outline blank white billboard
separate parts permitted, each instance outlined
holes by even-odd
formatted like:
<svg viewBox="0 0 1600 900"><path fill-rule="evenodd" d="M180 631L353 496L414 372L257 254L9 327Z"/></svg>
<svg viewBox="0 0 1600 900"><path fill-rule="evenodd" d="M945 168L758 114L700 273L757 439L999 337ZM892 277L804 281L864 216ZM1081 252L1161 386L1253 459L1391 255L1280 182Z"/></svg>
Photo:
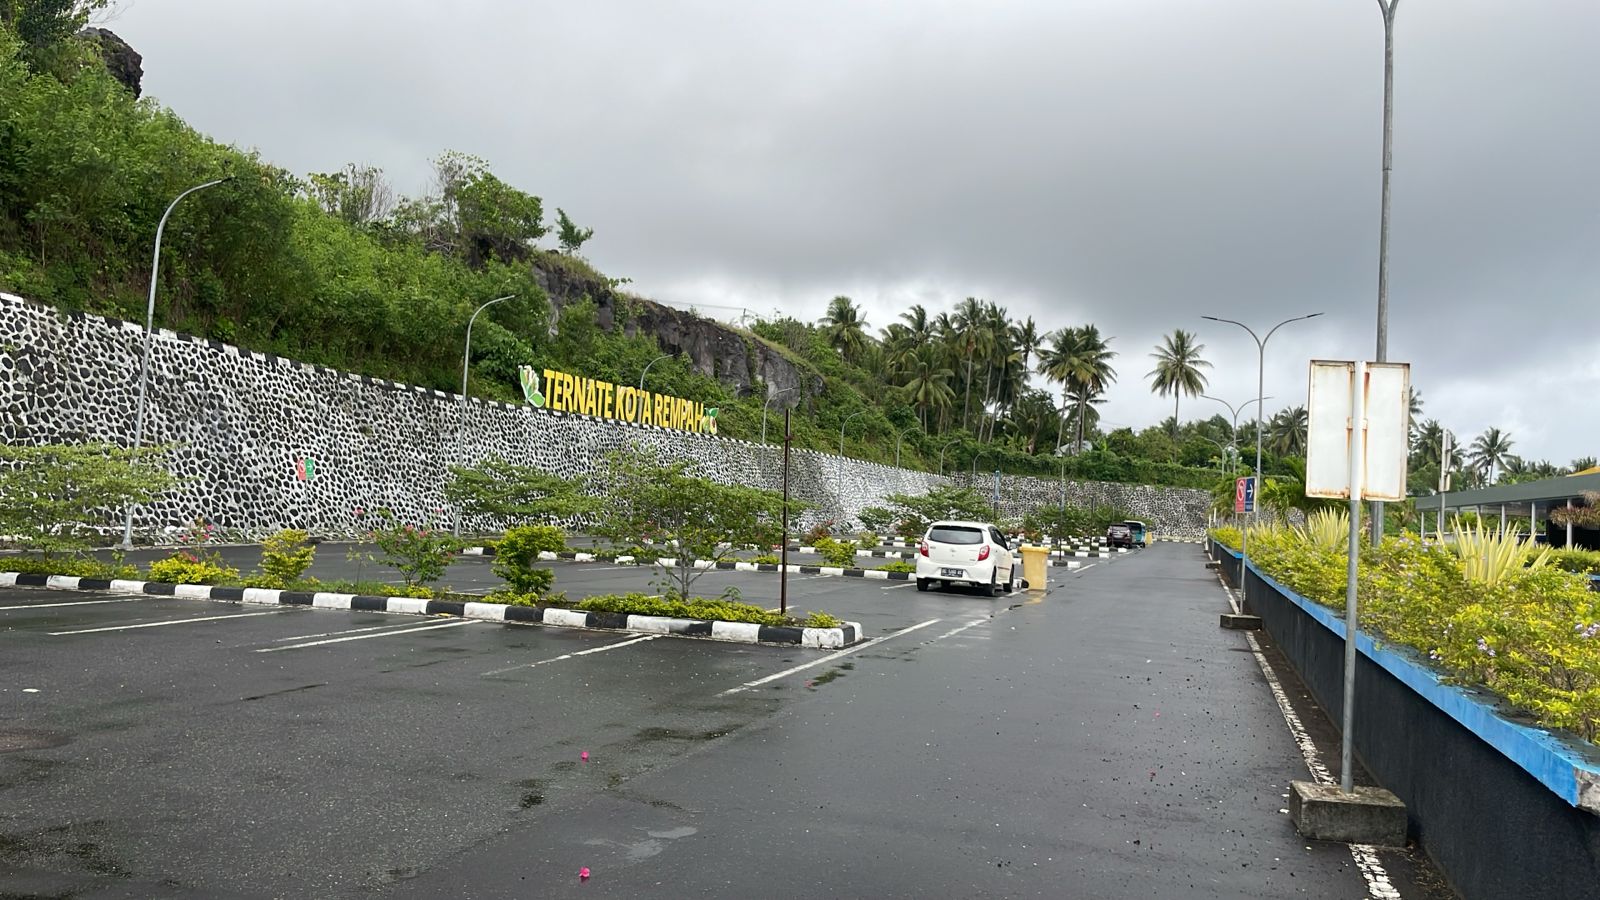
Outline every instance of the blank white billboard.
<svg viewBox="0 0 1600 900"><path fill-rule="evenodd" d="M1358 487L1362 499L1397 502L1405 499L1409 442L1409 363L1368 363L1365 367L1363 410L1364 425L1362 482ZM1350 438L1354 396L1352 390L1356 366L1355 362L1312 360L1309 378L1306 493L1309 497L1350 498Z"/></svg>

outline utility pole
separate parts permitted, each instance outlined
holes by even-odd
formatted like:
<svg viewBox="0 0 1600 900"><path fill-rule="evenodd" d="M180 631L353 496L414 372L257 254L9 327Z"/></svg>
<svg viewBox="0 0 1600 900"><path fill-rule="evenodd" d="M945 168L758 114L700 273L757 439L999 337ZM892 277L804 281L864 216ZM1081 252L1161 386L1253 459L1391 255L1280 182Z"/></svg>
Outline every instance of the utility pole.
<svg viewBox="0 0 1600 900"><path fill-rule="evenodd" d="M1388 250L1390 226L1392 154L1394 23L1399 0L1377 0L1383 18L1385 39L1384 62L1384 89L1382 121L1382 170L1376 347L1376 362L1387 362L1388 264ZM1374 500L1372 507L1371 540L1374 546L1380 545L1384 531L1384 503Z"/></svg>

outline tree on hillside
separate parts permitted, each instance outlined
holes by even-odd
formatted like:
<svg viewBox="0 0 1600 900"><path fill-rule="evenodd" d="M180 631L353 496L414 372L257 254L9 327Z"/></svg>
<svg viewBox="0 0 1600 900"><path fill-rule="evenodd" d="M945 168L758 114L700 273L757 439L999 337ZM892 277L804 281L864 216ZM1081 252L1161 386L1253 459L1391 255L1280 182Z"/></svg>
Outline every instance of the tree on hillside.
<svg viewBox="0 0 1600 900"><path fill-rule="evenodd" d="M579 228L562 209L558 207L557 226L558 242L562 252L572 255L576 255L583 244L593 237L594 228Z"/></svg>
<svg viewBox="0 0 1600 900"><path fill-rule="evenodd" d="M821 322L827 342L846 359L855 359L869 340L865 330L869 325L851 298L841 295L833 298Z"/></svg>
<svg viewBox="0 0 1600 900"><path fill-rule="evenodd" d="M388 218L394 207L394 194L379 168L351 163L335 173L313 173L307 176L306 193L326 212L352 226L368 225Z"/></svg>
<svg viewBox="0 0 1600 900"><path fill-rule="evenodd" d="M1303 405L1281 410L1273 416L1268 425L1267 441L1273 454L1282 457L1287 456L1304 457L1306 450L1308 419L1308 411Z"/></svg>
<svg viewBox="0 0 1600 900"><path fill-rule="evenodd" d="M1207 387L1207 378L1201 370L1212 366L1200 356L1205 346L1196 342L1195 335L1182 329L1175 329L1151 355L1156 361L1156 367L1146 376L1152 379L1152 389L1162 397L1170 393L1174 396L1173 434L1175 438L1181 395L1197 396Z"/></svg>
<svg viewBox="0 0 1600 900"><path fill-rule="evenodd" d="M526 259L534 243L550 231L543 221L542 199L511 186L494 175L483 158L448 150L434 161L435 193L401 203L395 210L395 225L399 230L416 235L429 250L458 257L474 268L481 268L491 261L518 262Z"/></svg>
<svg viewBox="0 0 1600 900"><path fill-rule="evenodd" d="M977 298L969 296L961 302L951 320L958 346L956 352L965 362L964 395L962 425L964 429L970 428L969 423L974 364L976 359L985 353L988 341L992 340L992 332L988 329L985 304Z"/></svg>
<svg viewBox="0 0 1600 900"><path fill-rule="evenodd" d="M1074 401L1085 395L1099 395L1116 377L1109 361L1117 355L1109 349L1109 339L1102 338L1096 326L1087 325L1080 327L1063 329L1051 335L1050 344L1040 353L1039 371L1048 378L1063 384L1064 406L1073 408L1076 421L1074 454L1080 451L1086 427L1085 417L1093 409L1090 404ZM1058 445L1064 442L1058 435Z"/></svg>
<svg viewBox="0 0 1600 900"><path fill-rule="evenodd" d="M1596 458L1591 456L1575 458L1571 464L1572 473L1581 472L1595 467L1597 464Z"/></svg>
<svg viewBox="0 0 1600 900"><path fill-rule="evenodd" d="M912 406L918 410L924 430L928 430L928 414L930 410L945 410L953 401L954 393L949 384L954 374L943 362L938 349L925 343L916 349L907 362L904 389Z"/></svg>
<svg viewBox="0 0 1600 900"><path fill-rule="evenodd" d="M0 24L15 33L26 46L30 64L35 65L48 53L82 30L88 23L92 15L108 5L109 0L0 0Z"/></svg>
<svg viewBox="0 0 1600 900"><path fill-rule="evenodd" d="M1487 483L1493 485L1497 480L1497 474L1511 455L1511 449L1514 443L1510 436L1497 427L1490 427L1472 442L1468 458L1474 468L1486 474Z"/></svg>

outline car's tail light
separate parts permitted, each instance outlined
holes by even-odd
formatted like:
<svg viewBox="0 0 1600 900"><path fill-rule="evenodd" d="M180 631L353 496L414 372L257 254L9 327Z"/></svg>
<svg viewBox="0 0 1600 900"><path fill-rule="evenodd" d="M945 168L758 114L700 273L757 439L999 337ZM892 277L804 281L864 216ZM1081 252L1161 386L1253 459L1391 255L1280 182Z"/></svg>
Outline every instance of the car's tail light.
<svg viewBox="0 0 1600 900"><path fill-rule="evenodd" d="M919 544L919 554L925 557L929 556L929 547L928 542L924 541Z"/></svg>
<svg viewBox="0 0 1600 900"><path fill-rule="evenodd" d="M991 547L985 543L980 549L977 557L980 562L988 559L991 552Z"/></svg>

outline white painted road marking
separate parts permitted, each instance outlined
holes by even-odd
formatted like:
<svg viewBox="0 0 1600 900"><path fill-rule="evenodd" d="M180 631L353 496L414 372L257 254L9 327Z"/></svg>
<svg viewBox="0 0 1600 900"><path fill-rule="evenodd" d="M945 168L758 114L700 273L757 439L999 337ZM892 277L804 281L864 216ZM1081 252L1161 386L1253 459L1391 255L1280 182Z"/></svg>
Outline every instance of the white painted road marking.
<svg viewBox="0 0 1600 900"><path fill-rule="evenodd" d="M651 634L584 650L570 653L555 657L483 673L482 677L487 677L521 669L536 667L545 664L612 650L646 641L650 641L665 636L658 634Z"/></svg>
<svg viewBox="0 0 1600 900"><path fill-rule="evenodd" d="M1288 698L1279 680L1262 653L1259 643L1251 632L1245 631L1244 636L1277 704L1313 778L1318 784L1329 785L1337 783L1321 759L1321 755ZM1369 897L1373 900L1402 900L1402 896L1389 879L1376 849L1372 845L1349 844L1350 852L1367 885ZM1222 583L1222 587L1235 614L1243 612L1232 590ZM1217 576L1221 584L1220 571Z"/></svg>
<svg viewBox="0 0 1600 900"><path fill-rule="evenodd" d="M258 649L253 652L260 653L274 652L366 639L395 636L436 629L462 626L472 624L472 620L462 620L427 625L400 630L391 630L379 633L357 635L333 638L283 646Z"/></svg>
<svg viewBox="0 0 1600 900"><path fill-rule="evenodd" d="M271 641L275 643L280 643L290 641L308 640L318 638L383 630L414 627L418 624L414 621L405 621L399 623L336 631L276 638Z"/></svg>
<svg viewBox="0 0 1600 900"><path fill-rule="evenodd" d="M924 645L931 644L960 633L974 627L991 621L991 619L986 618L971 621L936 637L924 642Z"/></svg>
<svg viewBox="0 0 1600 900"><path fill-rule="evenodd" d="M914 582L908 582L886 587L882 587L879 589L885 591L903 589L909 587L914 586Z"/></svg>
<svg viewBox="0 0 1600 900"><path fill-rule="evenodd" d="M13 610L43 608L112 603L135 602L146 598L141 596L115 599L83 601L76 601L8 606L0 607L0 611L7 610Z"/></svg>
<svg viewBox="0 0 1600 900"><path fill-rule="evenodd" d="M761 678L721 692L718 696L725 696L738 693L813 667L830 663L839 658L931 625L942 620L935 618L905 628L881 637L869 639L846 649L834 652L825 657Z"/></svg>
<svg viewBox="0 0 1600 900"><path fill-rule="evenodd" d="M50 636L57 636L114 631L195 623L237 618L280 614L281 610L191 618L158 622L93 628L59 632L49 632Z"/></svg>

